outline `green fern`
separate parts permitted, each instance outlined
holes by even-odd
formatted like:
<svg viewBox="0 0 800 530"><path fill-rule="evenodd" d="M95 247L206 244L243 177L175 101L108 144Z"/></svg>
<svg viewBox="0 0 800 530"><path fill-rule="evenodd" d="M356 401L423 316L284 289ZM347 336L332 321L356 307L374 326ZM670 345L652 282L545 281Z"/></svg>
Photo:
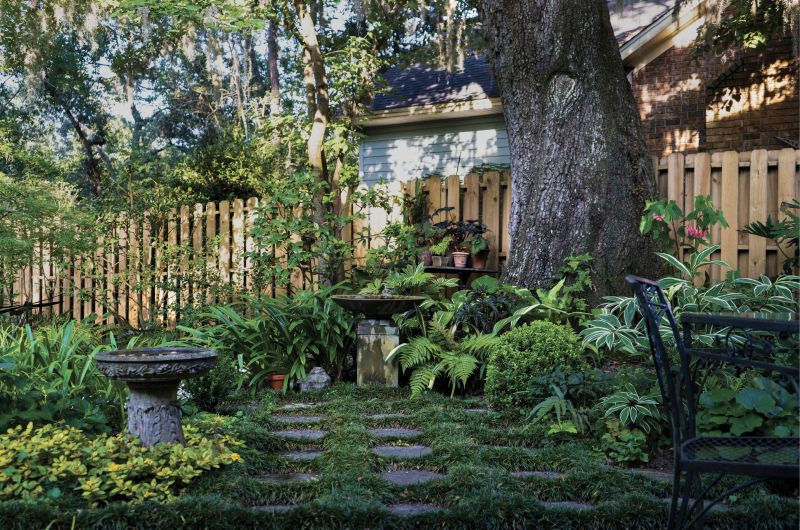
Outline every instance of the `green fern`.
<svg viewBox="0 0 800 530"><path fill-rule="evenodd" d="M438 311L420 330L422 334L394 348L387 357L388 362L397 358L404 372L411 371L411 385L412 395L417 395L432 388L437 378L441 376L448 378L452 396L459 387L465 388L470 377L479 369L479 376L483 377L486 361L499 342L499 338L493 335L470 335L460 342L455 339L455 329L449 326L447 315Z"/></svg>

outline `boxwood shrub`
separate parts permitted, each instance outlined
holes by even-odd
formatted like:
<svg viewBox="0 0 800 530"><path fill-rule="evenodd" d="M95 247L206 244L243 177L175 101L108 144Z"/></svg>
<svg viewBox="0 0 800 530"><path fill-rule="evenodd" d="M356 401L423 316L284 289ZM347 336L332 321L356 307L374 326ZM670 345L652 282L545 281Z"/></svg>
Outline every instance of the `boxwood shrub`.
<svg viewBox="0 0 800 530"><path fill-rule="evenodd" d="M500 346L496 349L489 361L486 378L485 393L488 403L495 408L503 408L535 405L526 394L533 383L533 379L552 372L559 366L568 371L578 371L586 368L582 346L579 338L570 327L545 321L536 321L527 325L515 328L503 335Z"/></svg>

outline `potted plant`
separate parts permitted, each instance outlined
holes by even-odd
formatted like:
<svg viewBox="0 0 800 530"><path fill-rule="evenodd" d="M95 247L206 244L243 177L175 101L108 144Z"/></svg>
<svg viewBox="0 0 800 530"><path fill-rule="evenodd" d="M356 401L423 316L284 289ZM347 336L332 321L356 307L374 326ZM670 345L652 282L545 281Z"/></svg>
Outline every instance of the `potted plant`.
<svg viewBox="0 0 800 530"><path fill-rule="evenodd" d="M287 374L279 373L268 375L267 379L271 389L278 391L282 390L284 386L284 382Z"/></svg>
<svg viewBox="0 0 800 530"><path fill-rule="evenodd" d="M472 266L475 268L485 268L489 252L489 241L483 236L489 230L486 225L474 220L470 220L465 223L465 231L469 233L469 238L467 242L469 251L472 259Z"/></svg>
<svg viewBox="0 0 800 530"><path fill-rule="evenodd" d="M443 236L438 242L430 246L430 251L432 255L432 261L433 265L438 267L450 265L450 256L447 256L447 252L451 246L453 238L450 236Z"/></svg>

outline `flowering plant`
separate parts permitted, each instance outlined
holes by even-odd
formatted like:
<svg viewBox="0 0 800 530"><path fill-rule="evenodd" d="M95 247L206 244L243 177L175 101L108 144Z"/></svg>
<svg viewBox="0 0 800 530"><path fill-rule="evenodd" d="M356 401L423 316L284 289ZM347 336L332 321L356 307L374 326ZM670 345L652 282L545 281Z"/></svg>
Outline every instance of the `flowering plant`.
<svg viewBox="0 0 800 530"><path fill-rule="evenodd" d="M672 250L676 256L680 256L681 249L688 253L696 253L703 247L711 245L710 235L712 227L718 224L724 228L729 227L721 210L715 209L710 195L697 195L695 199L694 209L685 214L674 200L661 199L657 201L647 201L645 208L645 212L640 224L641 234L649 234L666 250Z"/></svg>

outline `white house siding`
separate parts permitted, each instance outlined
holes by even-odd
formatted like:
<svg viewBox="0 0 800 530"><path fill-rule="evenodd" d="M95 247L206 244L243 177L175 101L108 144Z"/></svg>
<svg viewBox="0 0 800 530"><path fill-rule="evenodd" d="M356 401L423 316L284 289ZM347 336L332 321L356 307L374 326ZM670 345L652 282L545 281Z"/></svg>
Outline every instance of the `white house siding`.
<svg viewBox="0 0 800 530"><path fill-rule="evenodd" d="M366 131L366 136L360 147L360 171L363 182L373 184L382 178L388 181L405 181L436 172L445 175L463 175L475 166L488 163L505 164L509 163L507 134L502 115L487 118L460 120L446 120L408 125L389 126Z"/></svg>

